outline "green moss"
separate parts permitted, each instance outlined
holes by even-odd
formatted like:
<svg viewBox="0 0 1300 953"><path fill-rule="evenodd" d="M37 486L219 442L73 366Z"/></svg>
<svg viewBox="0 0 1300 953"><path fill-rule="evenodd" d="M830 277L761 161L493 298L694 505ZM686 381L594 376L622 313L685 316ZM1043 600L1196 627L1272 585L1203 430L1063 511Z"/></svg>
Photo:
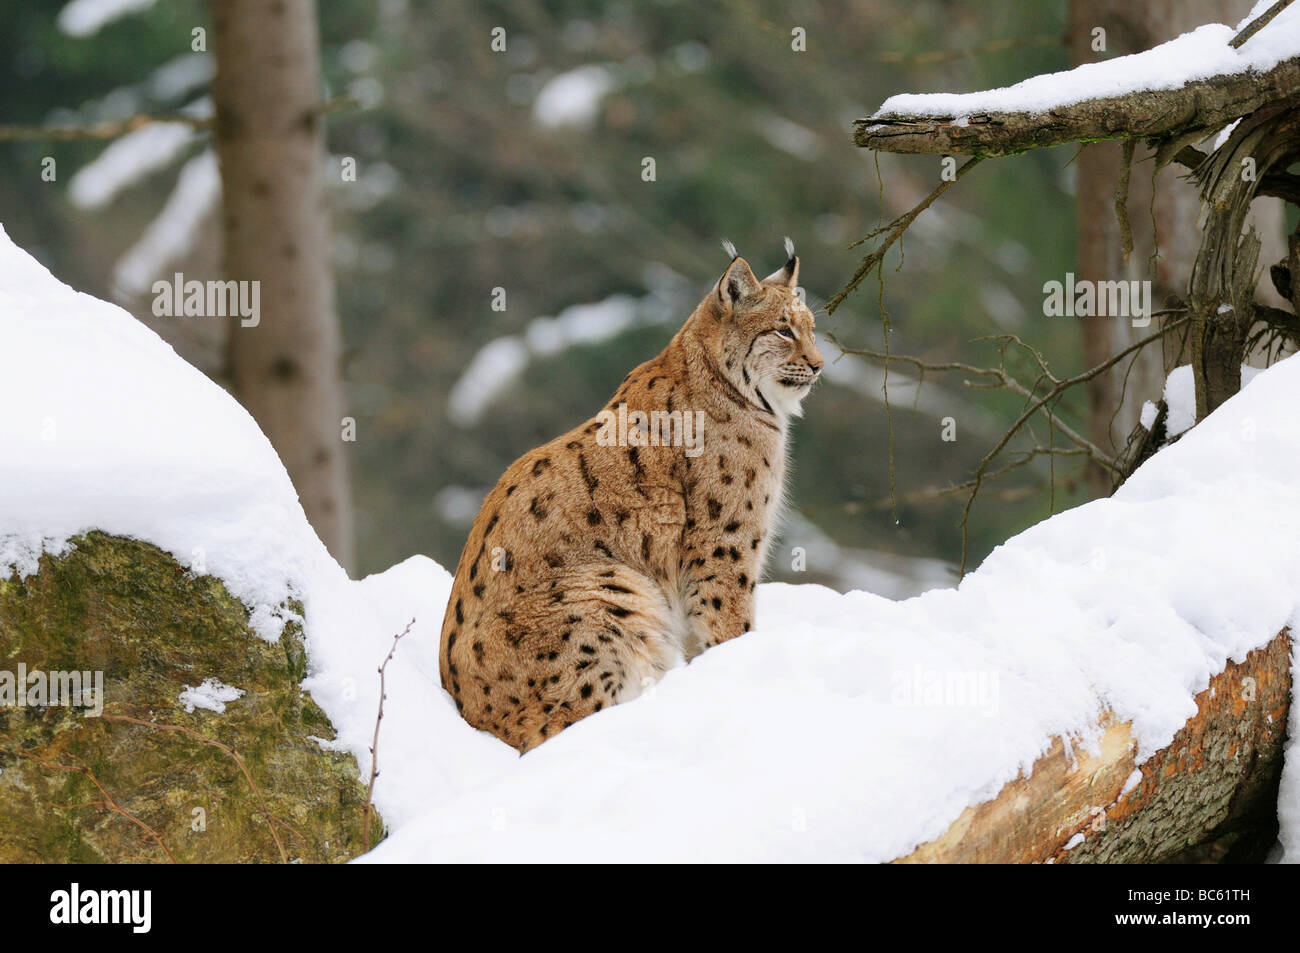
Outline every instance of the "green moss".
<svg viewBox="0 0 1300 953"><path fill-rule="evenodd" d="M333 737L327 717L299 686L308 666L300 625L291 622L277 643L269 644L250 631L247 610L213 577L191 575L169 555L149 544L93 532L76 540L74 549L63 557L44 556L35 576L0 580L0 671L16 672L20 662L30 671L102 671L104 714L142 719L148 726L87 716L78 708L0 706L0 861L89 862L166 861L168 851L181 862L280 862L271 824L290 860L338 863L361 853L364 792L353 758L321 749L313 737ZM221 714L200 710L186 713L178 694L211 677L245 692ZM259 800L235 759L206 740L226 745L240 756L261 793ZM382 836L382 822L372 817L371 844ZM124 814L156 831L157 839ZM109 807L104 791L122 810Z"/></svg>

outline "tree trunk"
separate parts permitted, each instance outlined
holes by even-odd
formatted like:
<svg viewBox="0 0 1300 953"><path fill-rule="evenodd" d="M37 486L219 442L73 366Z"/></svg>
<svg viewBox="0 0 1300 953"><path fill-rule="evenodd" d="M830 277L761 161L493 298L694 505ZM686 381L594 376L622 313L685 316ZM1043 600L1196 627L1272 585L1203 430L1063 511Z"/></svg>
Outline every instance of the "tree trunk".
<svg viewBox="0 0 1300 953"><path fill-rule="evenodd" d="M1134 150L1127 205L1134 246L1126 261L1115 206L1116 187L1124 171L1124 145L1117 142L1096 142L1085 147L1078 159L1078 277L1092 281L1152 279L1152 306L1158 310L1170 296L1183 297L1199 245L1200 195L1181 178L1185 170L1168 165L1152 180L1152 150L1139 141ZM1072 65L1143 51L1210 22L1234 24L1251 11L1252 0L1149 0L1136 4L1128 0L1071 0L1068 36ZM1104 450L1118 451L1137 423L1143 401L1159 399L1167 371L1192 357L1181 351L1177 340L1165 340L1162 354L1151 348L1141 351L1127 376L1124 364L1088 383L1089 439ZM1097 317L1082 319L1084 364L1093 367L1156 328L1157 317L1149 328L1133 328L1131 321ZM1263 262L1274 262L1284 257L1282 203L1264 198L1258 202L1251 218L1264 240ZM1092 466L1092 478L1099 492L1110 492L1111 476ZM1106 54L1092 51L1093 31L1098 26L1106 31ZM1153 271L1150 261L1158 248L1158 257Z"/></svg>
<svg viewBox="0 0 1300 953"><path fill-rule="evenodd" d="M323 146L317 21L314 0L213 0L211 6L217 67L212 89L216 108L216 137L223 187L224 269L227 280L260 282L259 322L237 317L232 320L227 362L235 394L252 414L281 457L309 519L324 543L346 569L353 564L353 532L348 473L342 438L341 337L330 270L328 225L323 193Z"/></svg>

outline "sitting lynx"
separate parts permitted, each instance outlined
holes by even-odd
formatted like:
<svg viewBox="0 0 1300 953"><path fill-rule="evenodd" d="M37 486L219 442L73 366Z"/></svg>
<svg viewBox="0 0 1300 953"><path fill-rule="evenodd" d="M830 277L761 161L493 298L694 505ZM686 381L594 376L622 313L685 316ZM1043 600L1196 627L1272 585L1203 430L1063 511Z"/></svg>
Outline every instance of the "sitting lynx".
<svg viewBox="0 0 1300 953"><path fill-rule="evenodd" d="M634 698L671 667L752 628L755 596L783 489L788 425L825 364L814 342L813 315L795 293L800 264L787 238L785 266L761 282L728 243L733 262L662 353L630 373L600 415L515 461L486 498L460 559L441 634L440 677L464 719L524 752L602 707Z"/></svg>

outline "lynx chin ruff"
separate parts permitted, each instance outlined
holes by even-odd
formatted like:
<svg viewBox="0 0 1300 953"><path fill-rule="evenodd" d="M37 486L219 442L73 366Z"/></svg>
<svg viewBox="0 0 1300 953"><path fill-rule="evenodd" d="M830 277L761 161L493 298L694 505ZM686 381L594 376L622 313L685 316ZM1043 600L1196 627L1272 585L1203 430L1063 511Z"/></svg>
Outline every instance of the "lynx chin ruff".
<svg viewBox="0 0 1300 953"><path fill-rule="evenodd" d="M732 263L661 354L631 371L600 415L516 460L486 498L460 558L440 637L440 678L465 720L525 752L592 712L637 696L671 667L752 628L755 588L762 571L783 489L789 424L825 365L814 341L814 316L795 293L800 265L788 238L785 266L760 282L728 242Z"/></svg>

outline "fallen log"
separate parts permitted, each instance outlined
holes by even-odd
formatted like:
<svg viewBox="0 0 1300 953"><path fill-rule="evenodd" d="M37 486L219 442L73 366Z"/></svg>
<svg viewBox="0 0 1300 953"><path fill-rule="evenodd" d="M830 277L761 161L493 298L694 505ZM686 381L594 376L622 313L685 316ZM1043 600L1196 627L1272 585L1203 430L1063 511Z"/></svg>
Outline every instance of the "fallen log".
<svg viewBox="0 0 1300 953"><path fill-rule="evenodd" d="M1230 662L1196 698L1197 712L1166 746L1136 768L1134 757L1136 746L1129 723L1103 720L1100 741L1093 752L1070 746L1058 736L1026 775L1008 783L994 799L965 809L944 834L897 861L904 863L1050 863L1073 862L1142 863L1261 858L1276 835L1276 802L1291 687L1290 634L1286 629L1265 646L1250 652L1242 663Z"/></svg>

